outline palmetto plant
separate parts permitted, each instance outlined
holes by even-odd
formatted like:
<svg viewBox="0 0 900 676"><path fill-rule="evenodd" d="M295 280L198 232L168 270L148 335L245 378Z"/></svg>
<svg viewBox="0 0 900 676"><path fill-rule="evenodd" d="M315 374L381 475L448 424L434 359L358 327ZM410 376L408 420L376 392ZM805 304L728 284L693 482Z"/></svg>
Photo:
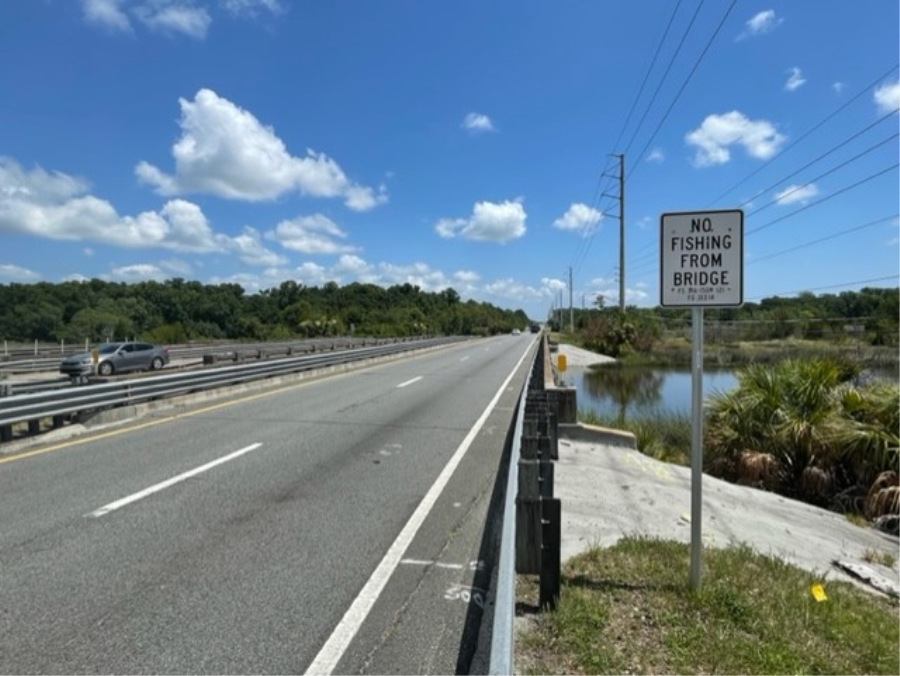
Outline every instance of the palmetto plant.
<svg viewBox="0 0 900 676"><path fill-rule="evenodd" d="M708 400L705 444L709 470L723 477L755 485L826 505L838 490L856 485L866 492L881 472L897 470L900 417L900 388L889 383L857 388L849 383L853 370L844 364L827 359L806 360L786 360L774 366L751 365L738 374L738 387L730 392L713 396ZM883 497L879 504L896 505Z"/></svg>

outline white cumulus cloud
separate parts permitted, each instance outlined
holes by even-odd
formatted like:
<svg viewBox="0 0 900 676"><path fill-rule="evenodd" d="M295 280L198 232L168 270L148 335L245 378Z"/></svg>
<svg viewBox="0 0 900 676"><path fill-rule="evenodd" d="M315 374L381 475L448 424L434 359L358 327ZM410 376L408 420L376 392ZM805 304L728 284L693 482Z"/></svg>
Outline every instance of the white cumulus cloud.
<svg viewBox="0 0 900 676"><path fill-rule="evenodd" d="M745 29L738 37L738 41L750 37L766 34L771 32L784 21L782 18L778 17L773 9L767 9L756 14L745 23Z"/></svg>
<svg viewBox="0 0 900 676"><path fill-rule="evenodd" d="M598 225L602 220L603 216L601 212L587 205L580 203L572 203L564 215L554 221L553 226L561 230L577 233L584 237L586 237L595 231Z"/></svg>
<svg viewBox="0 0 900 676"><path fill-rule="evenodd" d="M653 148L647 156L646 161L655 163L660 164L665 161L665 155L664 151L660 148Z"/></svg>
<svg viewBox="0 0 900 676"><path fill-rule="evenodd" d="M751 120L737 110L720 115L710 115L706 117L700 127L688 133L685 138L687 143L697 148L694 160L695 165L701 167L727 163L730 159L730 145L741 145L750 156L759 159L767 159L773 156L786 141L786 137L777 132L773 124L765 120Z"/></svg>
<svg viewBox="0 0 900 676"><path fill-rule="evenodd" d="M373 268L366 261L358 256L351 254L344 254L339 257L337 262L332 269L335 274L343 278L346 274L357 278L370 273Z"/></svg>
<svg viewBox="0 0 900 676"><path fill-rule="evenodd" d="M148 281L151 280L162 281L169 277L170 275L157 266L152 264L134 264L113 268L111 277L117 281L130 282Z"/></svg>
<svg viewBox="0 0 900 676"><path fill-rule="evenodd" d="M215 236L200 209L192 203L177 199L166 203L159 212L147 211L134 216L120 216L110 203L88 193L88 183L60 172L50 173L38 167L28 172L12 159L0 157L0 232L16 232L49 239L95 242L128 248L160 247L178 251L203 252L221 250L222 246Z"/></svg>
<svg viewBox="0 0 900 676"><path fill-rule="evenodd" d="M482 278L477 272L468 270L461 270L456 272L452 276L454 281L464 284L474 284Z"/></svg>
<svg viewBox="0 0 900 676"><path fill-rule="evenodd" d="M789 77L784 86L785 90L793 92L806 83L807 80L803 77L800 68L796 67L793 67L788 70Z"/></svg>
<svg viewBox="0 0 900 676"><path fill-rule="evenodd" d="M100 27L112 32L121 32L126 33L132 31L131 21L123 9L123 0L82 0L82 9L85 20L89 23Z"/></svg>
<svg viewBox="0 0 900 676"><path fill-rule="evenodd" d="M473 132L481 132L494 131L494 127L490 118L486 115L473 112L466 115L463 121L462 126L463 128Z"/></svg>
<svg viewBox="0 0 900 676"><path fill-rule="evenodd" d="M457 237L475 241L503 243L522 237L526 231L525 223L527 215L520 201L505 201L501 203L485 202L475 203L471 217L464 219L442 219L435 226L436 231L442 238L453 238Z"/></svg>
<svg viewBox="0 0 900 676"><path fill-rule="evenodd" d="M879 113L883 115L900 108L900 82L894 82L885 84L877 88L873 95L874 100L878 109Z"/></svg>
<svg viewBox="0 0 900 676"><path fill-rule="evenodd" d="M816 185L811 183L806 185L791 185L775 194L775 201L780 205L787 205L797 203L805 204L812 198L820 193Z"/></svg>
<svg viewBox="0 0 900 676"><path fill-rule="evenodd" d="M178 33L200 40L205 38L212 20L207 9L181 0L148 0L134 8L134 13L150 30L166 34L173 34Z"/></svg>
<svg viewBox="0 0 900 676"><path fill-rule="evenodd" d="M35 282L40 280L40 275L32 270L11 264L0 264L0 279L9 282L15 282L26 283Z"/></svg>
<svg viewBox="0 0 900 676"><path fill-rule="evenodd" d="M249 265L264 267L275 267L287 264L288 260L285 256L272 251L263 245L258 231L250 227L245 227L240 235L228 239L227 248L238 256L240 260Z"/></svg>
<svg viewBox="0 0 900 676"><path fill-rule="evenodd" d="M138 178L164 195L188 193L205 193L228 199L255 201L271 200L291 191L314 197L343 198L348 208L358 211L368 210L388 201L384 187L377 190L351 182L335 161L323 154L309 149L304 157L292 156L271 127L264 126L256 117L208 89L200 89L192 101L180 98L182 136L172 148L175 165L175 175L169 175L146 162L140 162L135 169Z"/></svg>
<svg viewBox="0 0 900 676"><path fill-rule="evenodd" d="M282 13L285 9L280 0L221 0L222 7L228 12L234 15L239 16L245 15L250 16L256 16L261 10L265 10L274 15Z"/></svg>
<svg viewBox="0 0 900 676"><path fill-rule="evenodd" d="M341 243L348 235L332 220L321 214L310 215L280 222L273 231L266 233L266 238L280 243L282 247L305 254L326 254L349 253L355 251L355 247Z"/></svg>

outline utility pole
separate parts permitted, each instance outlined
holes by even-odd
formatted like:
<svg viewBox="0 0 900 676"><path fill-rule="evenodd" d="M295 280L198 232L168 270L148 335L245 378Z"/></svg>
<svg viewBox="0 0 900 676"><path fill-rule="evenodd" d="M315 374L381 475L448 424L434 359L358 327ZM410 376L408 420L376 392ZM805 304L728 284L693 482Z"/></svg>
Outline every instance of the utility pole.
<svg viewBox="0 0 900 676"><path fill-rule="evenodd" d="M574 333L574 322L573 299L573 275L572 268L573 267L569 266L569 305L570 333Z"/></svg>
<svg viewBox="0 0 900 676"><path fill-rule="evenodd" d="M611 156L618 158L619 171L618 176L619 189L617 198L619 202L619 304L620 312L624 313L625 309L625 232L624 228L625 224L625 217L624 206L625 202L624 189L625 178L624 159L624 154L612 154ZM615 198L617 196L603 193L604 196ZM607 174L602 174L611 178L615 178Z"/></svg>
<svg viewBox="0 0 900 676"><path fill-rule="evenodd" d="M619 304L620 312L624 313L625 309L625 244L624 240L625 236L624 193L624 180L625 176L624 167L624 154L618 155L619 161L619 225L620 235L619 258Z"/></svg>

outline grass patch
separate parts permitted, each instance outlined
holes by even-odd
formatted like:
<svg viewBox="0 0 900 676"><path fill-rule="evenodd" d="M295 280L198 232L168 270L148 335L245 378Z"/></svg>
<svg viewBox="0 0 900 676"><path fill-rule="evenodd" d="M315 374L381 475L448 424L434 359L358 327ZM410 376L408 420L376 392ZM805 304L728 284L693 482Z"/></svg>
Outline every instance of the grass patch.
<svg viewBox="0 0 900 676"><path fill-rule="evenodd" d="M869 522L864 515L856 512L848 512L843 516L851 523L859 527L863 527L864 528L869 526Z"/></svg>
<svg viewBox="0 0 900 676"><path fill-rule="evenodd" d="M685 466L690 465L691 445L691 420L688 415L666 412L658 412L637 418L622 420L614 415L604 415L590 409L583 409L578 412L578 422L592 425L616 429L624 429L634 434L638 451L655 459Z"/></svg>
<svg viewBox="0 0 900 676"><path fill-rule="evenodd" d="M616 674L703 673L900 674L897 603L840 582L823 582L820 578L777 559L761 555L746 547L704 550L702 588L696 593L689 586L689 544L632 536L607 549L596 548L567 562L563 567L561 599L557 610L533 616L520 630L516 640L516 674ZM537 605L538 578L520 575L517 590L520 606ZM829 600L817 603L810 591L812 584L822 583Z"/></svg>
<svg viewBox="0 0 900 676"><path fill-rule="evenodd" d="M889 552L876 550L877 549L866 549L861 557L866 562L879 564L891 568L893 567L897 560L896 556Z"/></svg>

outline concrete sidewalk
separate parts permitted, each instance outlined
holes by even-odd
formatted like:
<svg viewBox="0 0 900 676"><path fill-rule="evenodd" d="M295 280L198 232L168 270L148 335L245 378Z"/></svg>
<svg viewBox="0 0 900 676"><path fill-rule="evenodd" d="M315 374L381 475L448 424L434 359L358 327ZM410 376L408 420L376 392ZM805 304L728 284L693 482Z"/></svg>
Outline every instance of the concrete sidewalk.
<svg viewBox="0 0 900 676"><path fill-rule="evenodd" d="M562 561L593 547L608 547L626 535L641 535L690 543L691 534L691 469L658 461L633 450L633 437L627 433L580 425L560 427L559 459L555 469L555 494L562 502ZM898 587L898 563L891 568L864 561L865 551L888 552L898 559L898 538L870 528L856 526L841 515L765 491L730 483L704 474L702 482L703 546L722 547L742 542L762 554L775 556L829 579L857 581L833 565L834 560L850 561L870 569Z"/></svg>

